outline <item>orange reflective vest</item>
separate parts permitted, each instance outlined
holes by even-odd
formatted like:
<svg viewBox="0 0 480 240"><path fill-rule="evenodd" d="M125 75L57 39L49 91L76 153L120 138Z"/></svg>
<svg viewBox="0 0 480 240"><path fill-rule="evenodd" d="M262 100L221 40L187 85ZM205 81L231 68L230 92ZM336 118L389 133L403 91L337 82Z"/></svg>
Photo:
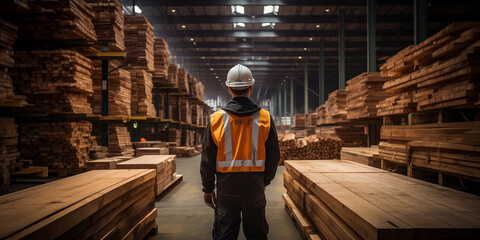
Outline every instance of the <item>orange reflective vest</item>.
<svg viewBox="0 0 480 240"><path fill-rule="evenodd" d="M223 173L230 172L261 172L265 170L265 163L266 155L265 146L270 130L270 116L268 111L261 109L251 116L237 116L230 114L223 110L219 110L210 116L211 130L212 137L218 148L216 164L216 170Z"/></svg>

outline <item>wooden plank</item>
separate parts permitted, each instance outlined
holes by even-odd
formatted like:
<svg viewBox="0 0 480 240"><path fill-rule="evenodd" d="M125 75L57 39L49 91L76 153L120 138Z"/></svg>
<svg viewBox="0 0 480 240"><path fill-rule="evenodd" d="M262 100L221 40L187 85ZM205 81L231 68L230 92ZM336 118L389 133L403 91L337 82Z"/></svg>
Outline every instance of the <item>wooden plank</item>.
<svg viewBox="0 0 480 240"><path fill-rule="evenodd" d="M292 200L287 194L283 194L282 196L285 202L285 205L296 225L300 232L303 239L307 239L310 234L314 234L316 232L315 231L308 219L306 219L302 213L296 206Z"/></svg>

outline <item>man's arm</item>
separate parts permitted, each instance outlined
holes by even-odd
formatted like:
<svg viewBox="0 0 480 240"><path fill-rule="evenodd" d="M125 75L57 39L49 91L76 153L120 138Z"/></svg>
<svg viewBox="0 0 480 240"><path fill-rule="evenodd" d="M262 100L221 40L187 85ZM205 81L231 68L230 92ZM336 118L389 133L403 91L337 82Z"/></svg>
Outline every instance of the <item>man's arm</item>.
<svg viewBox="0 0 480 240"><path fill-rule="evenodd" d="M274 178L278 167L278 163L280 159L280 154L278 138L275 125L273 121L273 119L270 115L270 128L269 135L265 144L266 154L265 171L264 178L265 186L269 185L270 183Z"/></svg>
<svg viewBox="0 0 480 240"><path fill-rule="evenodd" d="M202 145L202 149L200 169L201 176L202 180L202 184L203 188L202 191L206 193L211 193L215 188L215 177L216 167L217 147L212 137L211 132L211 128L210 123L208 123L203 136Z"/></svg>

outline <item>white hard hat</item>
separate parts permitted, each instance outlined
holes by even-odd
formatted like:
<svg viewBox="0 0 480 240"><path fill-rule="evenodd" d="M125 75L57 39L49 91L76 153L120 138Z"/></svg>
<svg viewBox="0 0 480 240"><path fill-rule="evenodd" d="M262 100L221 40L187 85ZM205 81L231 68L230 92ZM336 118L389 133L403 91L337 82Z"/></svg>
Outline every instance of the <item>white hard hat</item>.
<svg viewBox="0 0 480 240"><path fill-rule="evenodd" d="M229 71L227 75L226 86L228 87L240 89L254 85L255 81L249 68L246 67L240 64L238 64L229 70Z"/></svg>

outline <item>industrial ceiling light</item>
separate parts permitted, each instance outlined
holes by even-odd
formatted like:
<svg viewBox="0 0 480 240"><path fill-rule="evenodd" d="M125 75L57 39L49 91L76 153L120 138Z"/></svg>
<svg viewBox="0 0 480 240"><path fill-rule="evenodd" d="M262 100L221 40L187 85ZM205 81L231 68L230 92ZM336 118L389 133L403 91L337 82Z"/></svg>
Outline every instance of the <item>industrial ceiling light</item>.
<svg viewBox="0 0 480 240"><path fill-rule="evenodd" d="M190 42L191 40L193 43L194 39L195 38L190 38Z"/></svg>
<svg viewBox="0 0 480 240"><path fill-rule="evenodd" d="M275 23L262 23L262 25L260 26L265 27L269 27L273 29L275 27Z"/></svg>
<svg viewBox="0 0 480 240"><path fill-rule="evenodd" d="M134 9L135 13L140 14L142 13L142 11L139 7L135 5Z"/></svg>
<svg viewBox="0 0 480 240"><path fill-rule="evenodd" d="M233 23L233 27L235 28L240 27L244 28L246 26L245 23Z"/></svg>
<svg viewBox="0 0 480 240"><path fill-rule="evenodd" d="M325 8L325 12L328 12L326 13L330 12L330 10L327 6L327 8Z"/></svg>
<svg viewBox="0 0 480 240"><path fill-rule="evenodd" d="M304 51L307 51L309 49L305 48L304 47Z"/></svg>
<svg viewBox="0 0 480 240"><path fill-rule="evenodd" d="M244 7L245 6L237 5L232 5L231 8L232 13L235 14L245 14Z"/></svg>
<svg viewBox="0 0 480 240"><path fill-rule="evenodd" d="M312 41L313 41L313 37L310 37L309 40Z"/></svg>
<svg viewBox="0 0 480 240"><path fill-rule="evenodd" d="M302 56L298 56L298 59L302 59Z"/></svg>
<svg viewBox="0 0 480 240"><path fill-rule="evenodd" d="M205 56L202 56L202 59L205 59Z"/></svg>
<svg viewBox="0 0 480 240"><path fill-rule="evenodd" d="M316 28L319 28L321 26L318 24L317 23Z"/></svg>
<svg viewBox="0 0 480 240"><path fill-rule="evenodd" d="M217 79L220 77L216 76Z"/></svg>
<svg viewBox="0 0 480 240"><path fill-rule="evenodd" d="M182 25L181 28L184 29L186 28L186 25Z"/></svg>
<svg viewBox="0 0 480 240"><path fill-rule="evenodd" d="M213 71L215 69L211 68L210 67L210 71Z"/></svg>
<svg viewBox="0 0 480 240"><path fill-rule="evenodd" d="M194 42L192 43L195 45L198 43Z"/></svg>
<svg viewBox="0 0 480 240"><path fill-rule="evenodd" d="M266 14L271 14L273 13L274 15L278 15L279 10L279 6L277 5L266 5L268 6L264 6L264 9L263 13Z"/></svg>
<svg viewBox="0 0 480 240"><path fill-rule="evenodd" d="M171 9L172 14L173 13L176 13L176 9Z"/></svg>

